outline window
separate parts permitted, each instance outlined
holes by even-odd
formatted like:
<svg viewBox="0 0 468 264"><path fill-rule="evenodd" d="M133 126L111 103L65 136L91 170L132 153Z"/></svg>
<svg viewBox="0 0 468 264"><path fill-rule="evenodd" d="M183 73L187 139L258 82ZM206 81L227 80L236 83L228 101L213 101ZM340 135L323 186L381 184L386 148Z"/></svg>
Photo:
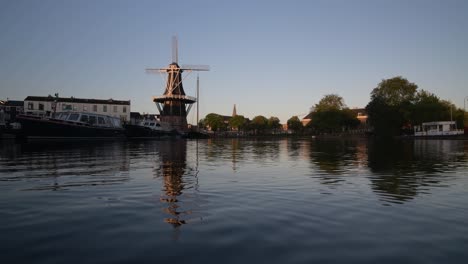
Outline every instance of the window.
<svg viewBox="0 0 468 264"><path fill-rule="evenodd" d="M28 110L34 110L34 103L32 102L28 102Z"/></svg>
<svg viewBox="0 0 468 264"><path fill-rule="evenodd" d="M103 105L103 112L107 112L107 105Z"/></svg>
<svg viewBox="0 0 468 264"><path fill-rule="evenodd" d="M123 113L126 113L127 111L127 110L126 106L123 106Z"/></svg>
<svg viewBox="0 0 468 264"><path fill-rule="evenodd" d="M75 111L79 110L78 109L76 105L73 105L73 110Z"/></svg>
<svg viewBox="0 0 468 264"><path fill-rule="evenodd" d="M102 117L98 117L98 124L101 125L105 125L106 123L105 124L105 119Z"/></svg>
<svg viewBox="0 0 468 264"><path fill-rule="evenodd" d="M117 112L117 106L113 106L113 112Z"/></svg>
<svg viewBox="0 0 468 264"><path fill-rule="evenodd" d="M86 106L83 106L83 110L84 112L88 111L88 106L84 105Z"/></svg>
<svg viewBox="0 0 468 264"><path fill-rule="evenodd" d="M70 116L68 118L69 121L77 121L79 117L79 114L73 113L74 114L70 114Z"/></svg>
<svg viewBox="0 0 468 264"><path fill-rule="evenodd" d="M72 105L66 104L62 104L62 110L68 110L66 111L72 110Z"/></svg>
<svg viewBox="0 0 468 264"><path fill-rule="evenodd" d="M97 105L93 105L93 111L96 112L97 112Z"/></svg>
<svg viewBox="0 0 468 264"><path fill-rule="evenodd" d="M89 119L88 121L88 115L82 115L80 121L86 123L88 123Z"/></svg>
<svg viewBox="0 0 468 264"><path fill-rule="evenodd" d="M39 103L39 110L44 110L44 104L43 103Z"/></svg>
<svg viewBox="0 0 468 264"><path fill-rule="evenodd" d="M89 116L89 122L88 120L89 124L93 125L96 124L96 116Z"/></svg>

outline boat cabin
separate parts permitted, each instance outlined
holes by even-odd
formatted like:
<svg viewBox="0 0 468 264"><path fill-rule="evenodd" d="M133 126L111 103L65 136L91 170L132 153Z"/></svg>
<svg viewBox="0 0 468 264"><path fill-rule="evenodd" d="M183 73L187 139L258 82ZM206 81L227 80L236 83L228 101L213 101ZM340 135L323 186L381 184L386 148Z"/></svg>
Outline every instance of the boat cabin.
<svg viewBox="0 0 468 264"><path fill-rule="evenodd" d="M122 128L121 122L119 118L103 115L91 113L69 112L60 112L56 113L54 119L71 122L80 123L86 124L99 127Z"/></svg>
<svg viewBox="0 0 468 264"><path fill-rule="evenodd" d="M421 126L415 126L414 129L414 135L417 136L449 136L460 135L464 133L464 131L460 129L457 129L455 121L437 121L435 122L430 122L424 123L423 122Z"/></svg>

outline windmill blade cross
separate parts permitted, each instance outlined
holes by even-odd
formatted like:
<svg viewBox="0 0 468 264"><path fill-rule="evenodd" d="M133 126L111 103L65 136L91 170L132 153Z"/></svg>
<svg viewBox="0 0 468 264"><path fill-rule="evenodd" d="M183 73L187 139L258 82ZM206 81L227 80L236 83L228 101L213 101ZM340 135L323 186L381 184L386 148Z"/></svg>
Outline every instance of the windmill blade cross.
<svg viewBox="0 0 468 264"><path fill-rule="evenodd" d="M159 68L155 69L145 69L146 73L163 73L167 72L168 68Z"/></svg>
<svg viewBox="0 0 468 264"><path fill-rule="evenodd" d="M173 36L172 39L172 62L178 63L178 40L177 36Z"/></svg>
<svg viewBox="0 0 468 264"><path fill-rule="evenodd" d="M201 71L208 71L210 70L210 66L208 65L191 65L183 64L185 65L181 65L181 69L184 70Z"/></svg>

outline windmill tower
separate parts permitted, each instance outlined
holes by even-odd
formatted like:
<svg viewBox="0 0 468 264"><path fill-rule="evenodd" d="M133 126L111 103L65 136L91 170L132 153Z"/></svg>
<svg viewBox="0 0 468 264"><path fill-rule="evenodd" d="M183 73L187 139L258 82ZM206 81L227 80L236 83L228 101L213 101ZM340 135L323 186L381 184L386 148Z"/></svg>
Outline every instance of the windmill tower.
<svg viewBox="0 0 468 264"><path fill-rule="evenodd" d="M209 66L203 65L185 65L179 66L178 61L178 52L177 37L173 37L172 42L172 63L165 68L151 69L146 69L146 72L151 73L167 73L165 90L163 96L154 96L153 99L160 113L160 119L162 123L168 124L171 128L176 130L181 133L185 133L188 129L187 124L187 116L192 106L198 99L187 95L186 96L182 83L183 79L182 76L182 72L186 72L190 73L194 71L209 71Z"/></svg>

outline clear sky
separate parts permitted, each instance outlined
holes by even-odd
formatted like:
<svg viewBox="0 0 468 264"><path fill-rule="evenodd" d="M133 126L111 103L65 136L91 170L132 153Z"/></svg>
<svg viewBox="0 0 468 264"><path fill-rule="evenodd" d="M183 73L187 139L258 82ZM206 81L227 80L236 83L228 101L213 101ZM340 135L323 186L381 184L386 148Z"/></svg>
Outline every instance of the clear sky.
<svg viewBox="0 0 468 264"><path fill-rule="evenodd" d="M468 96L468 1L393 0L291 1L180 1L155 1L81 0L77 1L47 0L36 1L0 0L0 99L22 100L29 95L45 96L56 93L68 97L131 100L132 111L157 113L151 97L162 94L164 89L162 75L145 74L145 68L167 66L171 61L171 37L176 34L179 39L179 64L209 64L212 71L200 73L201 104L200 117L212 112L228 115L232 113L233 104L237 104L237 113L252 118L256 115L277 116L284 122L293 115L303 115L326 94L338 93L349 107L365 107L369 100L371 90L383 79L401 75L418 86L463 107L464 96ZM187 94L194 96L196 92L196 73L185 78L184 87ZM188 118L189 122L195 122L193 111Z"/></svg>

